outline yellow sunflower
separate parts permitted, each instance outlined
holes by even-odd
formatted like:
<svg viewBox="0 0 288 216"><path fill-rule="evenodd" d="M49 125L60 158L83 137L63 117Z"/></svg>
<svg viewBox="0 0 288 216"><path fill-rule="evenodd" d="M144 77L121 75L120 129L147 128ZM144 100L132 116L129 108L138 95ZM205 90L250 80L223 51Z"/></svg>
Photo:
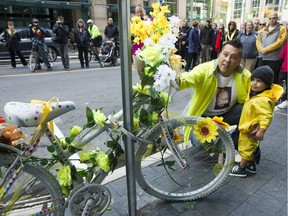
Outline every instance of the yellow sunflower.
<svg viewBox="0 0 288 216"><path fill-rule="evenodd" d="M227 123L223 121L223 117L214 116L212 119L212 120L221 126L225 129L229 129L228 128L230 125Z"/></svg>
<svg viewBox="0 0 288 216"><path fill-rule="evenodd" d="M194 131L192 132L196 135L196 139L198 139L201 143L208 142L210 143L211 142L216 139L216 137L218 134L217 130L218 128L214 121L211 120L211 118L205 118L207 119L203 119L197 122L197 124L192 127L194 127Z"/></svg>

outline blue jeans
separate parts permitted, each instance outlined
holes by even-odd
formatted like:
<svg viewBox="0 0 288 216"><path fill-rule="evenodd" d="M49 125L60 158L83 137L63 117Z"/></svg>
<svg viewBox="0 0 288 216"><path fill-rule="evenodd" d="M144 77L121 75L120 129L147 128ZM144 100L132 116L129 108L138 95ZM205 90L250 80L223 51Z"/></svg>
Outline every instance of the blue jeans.
<svg viewBox="0 0 288 216"><path fill-rule="evenodd" d="M68 43L64 43L66 44L57 44L58 49L61 56L62 64L64 68L69 68L69 62L68 47Z"/></svg>

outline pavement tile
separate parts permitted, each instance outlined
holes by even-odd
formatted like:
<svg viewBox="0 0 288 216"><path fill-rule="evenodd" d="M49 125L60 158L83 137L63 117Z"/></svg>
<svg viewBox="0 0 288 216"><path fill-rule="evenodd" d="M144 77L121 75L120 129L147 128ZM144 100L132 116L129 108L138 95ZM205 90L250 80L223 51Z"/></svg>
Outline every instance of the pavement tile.
<svg viewBox="0 0 288 216"><path fill-rule="evenodd" d="M273 161L280 164L284 166L287 165L287 140L286 143L281 146L277 149L276 149L268 155L267 154L266 159Z"/></svg>
<svg viewBox="0 0 288 216"><path fill-rule="evenodd" d="M266 193L274 197L278 200L283 202L287 202L287 170L284 168L283 172L281 172L264 185L260 190L261 191Z"/></svg>
<svg viewBox="0 0 288 216"><path fill-rule="evenodd" d="M233 210L234 208L230 205L220 199L216 196L217 197L210 195L202 199L197 202L196 207L197 211L199 211L203 215L224 216L229 215Z"/></svg>
<svg viewBox="0 0 288 216"><path fill-rule="evenodd" d="M233 210L234 211L230 213L229 216L272 216L265 213L265 212L258 209L253 206L246 203L244 203L240 205L237 209Z"/></svg>
<svg viewBox="0 0 288 216"><path fill-rule="evenodd" d="M160 216L175 215L179 215L179 212L170 205L171 204L164 201L160 200L158 200L154 202L138 211L138 215L145 216L150 216L155 215Z"/></svg>
<svg viewBox="0 0 288 216"><path fill-rule="evenodd" d="M250 197L246 202L247 203L255 208L264 212L269 215L275 215L285 206L285 202L275 199L272 195L265 193L261 191L258 191Z"/></svg>
<svg viewBox="0 0 288 216"><path fill-rule="evenodd" d="M233 208L235 208L245 201L246 199L250 197L250 194L247 193L241 190L239 190L231 184L227 184L222 186L212 194L208 196L215 197L215 199L218 199L224 202Z"/></svg>

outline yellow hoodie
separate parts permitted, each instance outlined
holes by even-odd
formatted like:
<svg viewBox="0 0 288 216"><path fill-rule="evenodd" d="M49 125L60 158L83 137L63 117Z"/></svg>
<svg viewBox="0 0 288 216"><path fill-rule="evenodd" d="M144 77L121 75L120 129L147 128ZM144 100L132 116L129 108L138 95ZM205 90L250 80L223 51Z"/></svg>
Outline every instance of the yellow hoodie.
<svg viewBox="0 0 288 216"><path fill-rule="evenodd" d="M283 93L283 89L280 85L272 84L271 89L263 91L263 92L251 97L251 99L249 95L247 98L242 110L242 112L239 124L239 131L245 133L246 133L250 132L255 125L259 124L261 128L266 130L269 126L272 120L273 115L274 111L274 102L278 100L282 95Z"/></svg>

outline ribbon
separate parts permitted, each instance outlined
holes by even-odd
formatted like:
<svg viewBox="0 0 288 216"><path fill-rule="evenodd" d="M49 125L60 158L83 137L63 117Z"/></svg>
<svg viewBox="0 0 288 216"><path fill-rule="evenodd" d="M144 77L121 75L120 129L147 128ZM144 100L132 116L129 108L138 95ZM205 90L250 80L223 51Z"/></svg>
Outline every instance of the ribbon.
<svg viewBox="0 0 288 216"><path fill-rule="evenodd" d="M47 118L50 112L52 112L53 109L51 105L51 102L55 101L56 102L56 106L58 106L58 103L59 101L57 97L52 97L48 102L39 100L31 100L31 103L34 104L42 104L40 108L40 112L44 115L43 116L40 121L39 124L39 126L43 124ZM52 131L54 132L54 129L53 120L49 121L48 123Z"/></svg>

